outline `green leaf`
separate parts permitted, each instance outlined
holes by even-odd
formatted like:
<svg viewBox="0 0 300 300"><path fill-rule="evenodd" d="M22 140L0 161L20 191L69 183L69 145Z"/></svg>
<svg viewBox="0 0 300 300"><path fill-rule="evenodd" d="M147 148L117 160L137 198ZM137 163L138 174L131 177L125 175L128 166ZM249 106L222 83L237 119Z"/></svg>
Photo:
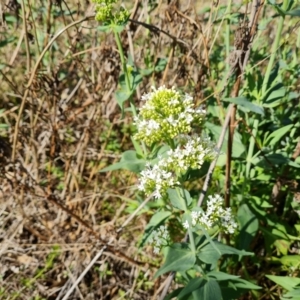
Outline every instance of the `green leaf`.
<svg viewBox="0 0 300 300"><path fill-rule="evenodd" d="M293 267L298 268L300 265L300 255L286 255L284 256L283 256L279 259L282 264L289 267Z"/></svg>
<svg viewBox="0 0 300 300"><path fill-rule="evenodd" d="M288 156L285 152L281 152L283 153L277 153L265 154L264 157L260 156L253 159L251 161L252 164L255 165L266 168L270 168L270 166L269 162L274 165L289 165L296 168L300 168L300 165L295 162L290 160ZM267 159L268 161L265 160Z"/></svg>
<svg viewBox="0 0 300 300"><path fill-rule="evenodd" d="M160 160L159 157L164 158L168 157L168 154L167 154L170 149L171 149L169 145L161 145L163 146L159 146L154 153L152 151L153 156L155 156L155 157L152 161L153 163L155 160L157 164Z"/></svg>
<svg viewBox="0 0 300 300"><path fill-rule="evenodd" d="M203 278L203 284L199 287L197 291L193 292L193 296L195 300L197 299L206 300L221 300L223 299L220 287L217 281L213 279L205 280Z"/></svg>
<svg viewBox="0 0 300 300"><path fill-rule="evenodd" d="M244 251L245 250L239 250L216 241L214 241L213 240L214 246L210 243L204 246L198 254L198 258L202 261L208 264L215 264L215 263L222 255L227 254L244 256L249 255L253 255L253 253Z"/></svg>
<svg viewBox="0 0 300 300"><path fill-rule="evenodd" d="M261 289L261 287L254 284L250 282L240 278L238 280L237 278L234 282L235 287L244 289L255 290Z"/></svg>
<svg viewBox="0 0 300 300"><path fill-rule="evenodd" d="M175 290L166 296L163 300L166 300L177 299L178 296L181 291L182 289L183 291L183 288L179 288Z"/></svg>
<svg viewBox="0 0 300 300"><path fill-rule="evenodd" d="M287 255L287 254L289 250L291 245L291 241L290 241L283 239L277 239L276 241L275 239L274 245L281 254L286 255Z"/></svg>
<svg viewBox="0 0 300 300"><path fill-rule="evenodd" d="M148 76L152 74L153 73L153 69L141 69L139 70L142 75L144 76Z"/></svg>
<svg viewBox="0 0 300 300"><path fill-rule="evenodd" d="M219 259L221 258L222 254L219 250L214 247L209 243L201 249L197 255L198 258L203 262L207 264L212 264L210 265L216 266Z"/></svg>
<svg viewBox="0 0 300 300"><path fill-rule="evenodd" d="M16 37L9 37L9 38L1 40L0 43L0 48L4 47L8 44L14 42L16 39Z"/></svg>
<svg viewBox="0 0 300 300"><path fill-rule="evenodd" d="M200 260L203 259L207 260L209 264L212 264L212 267L216 267L218 260L221 256L222 254L218 248L217 245L214 240L203 226L200 226L202 233L203 231L204 236L202 235L198 236L195 240L195 243L199 237L199 241L196 245L200 244L199 245L198 250L199 251L197 255ZM205 256L205 255L201 256L201 251L203 249L208 245L208 242L212 248L213 248L214 252L212 252ZM202 238L205 236L205 239ZM211 256L209 255L212 254Z"/></svg>
<svg viewBox="0 0 300 300"><path fill-rule="evenodd" d="M264 110L262 107L247 100L247 98L243 97L237 97L233 98L225 98L222 100L236 104L248 110L258 114L264 115Z"/></svg>
<svg viewBox="0 0 300 300"><path fill-rule="evenodd" d="M188 191L184 189L178 188L174 189L168 189L168 195L171 202L173 206L181 210L186 211L187 207L191 204L192 200Z"/></svg>
<svg viewBox="0 0 300 300"><path fill-rule="evenodd" d="M238 277L240 276L233 275L218 271L213 271L206 274L209 278L213 278L217 280L217 281L232 280L240 278Z"/></svg>
<svg viewBox="0 0 300 300"><path fill-rule="evenodd" d="M131 85L131 90L134 91L135 91L137 87L142 81L143 76L142 75L139 71L131 71L129 74L129 79L131 83L132 87Z"/></svg>
<svg viewBox="0 0 300 300"><path fill-rule="evenodd" d="M242 279L238 278L238 279L229 280L220 282L220 285L222 292L224 300L235 300L240 298L245 292L245 290L256 290L261 289L260 287Z"/></svg>
<svg viewBox="0 0 300 300"><path fill-rule="evenodd" d="M196 277L196 278L191 279L187 284L181 291L178 295L178 299L182 299L186 296L192 294L192 292L193 292L198 289L205 284L205 280L204 279L200 277Z"/></svg>
<svg viewBox="0 0 300 300"><path fill-rule="evenodd" d="M128 75L129 81L131 86L129 88L127 85L125 75L124 73L121 74L118 81L120 87L118 91L115 94L116 100L121 109L123 114L124 106L124 102L128 100L132 95L136 89L139 84L141 83L142 79L142 73L141 75L138 71L132 70L134 71L128 71Z"/></svg>
<svg viewBox="0 0 300 300"><path fill-rule="evenodd" d="M158 73L164 71L168 61L166 60L168 59L163 58L159 58L156 64L154 69L156 73L157 71Z"/></svg>
<svg viewBox="0 0 300 300"><path fill-rule="evenodd" d="M122 24L111 24L110 26L113 30L115 33L119 33L123 31L125 28L127 21L126 21Z"/></svg>
<svg viewBox="0 0 300 300"><path fill-rule="evenodd" d="M280 83L271 88L269 92L268 90L268 95L264 101L263 103L263 107L272 108L273 108L279 105L284 101L282 100L286 94L286 88Z"/></svg>
<svg viewBox="0 0 300 300"><path fill-rule="evenodd" d="M235 131L233 144L234 146L232 150L232 156L237 158L241 158L245 152L245 146L242 142L242 138L239 132ZM222 127L209 122L205 122L205 125L214 136L215 140L218 140L222 130ZM226 153L228 136L226 133L221 151L225 153Z"/></svg>
<svg viewBox="0 0 300 300"><path fill-rule="evenodd" d="M131 140L134 146L136 152L138 156L143 157L144 154L143 151L142 147L141 147L139 142L138 142L132 137L131 136Z"/></svg>
<svg viewBox="0 0 300 300"><path fill-rule="evenodd" d="M146 227L146 230L151 227L155 227L159 225L169 217L172 213L173 212L167 211L161 211L156 213L151 217L151 218L149 222Z"/></svg>
<svg viewBox="0 0 300 300"><path fill-rule="evenodd" d="M181 272L186 271L192 268L194 265L196 261L196 257L194 252L188 247L188 244L184 243L175 243L167 250L169 250L164 264L157 272L154 277L155 278L156 278L167 272L173 271L177 272Z"/></svg>
<svg viewBox="0 0 300 300"><path fill-rule="evenodd" d="M266 145L272 146L279 142L282 137L291 130L294 125L292 124L290 124L283 127L282 127L275 131L270 134L266 140Z"/></svg>
<svg viewBox="0 0 300 300"><path fill-rule="evenodd" d="M249 92L252 94L250 95L257 94L257 78L254 78L254 76L251 72L247 72L246 75L247 78L247 82L249 86Z"/></svg>
<svg viewBox="0 0 300 300"><path fill-rule="evenodd" d="M154 214L151 218L145 229L145 231L141 242L139 246L139 247L143 247L146 243L148 239L154 230L159 226L164 223L165 223L165 219L166 221L172 214L172 212L168 211L162 211Z"/></svg>
<svg viewBox="0 0 300 300"><path fill-rule="evenodd" d="M271 1L268 1L271 5L277 12L280 16L284 17L284 12L279 5L278 6L275 2Z"/></svg>
<svg viewBox="0 0 300 300"><path fill-rule="evenodd" d="M292 242L287 234L286 229L285 227L277 223L272 226L277 226L270 229L272 230L266 228L260 227L260 229L263 233L265 237L267 247L266 248L268 252L271 251L271 246L275 246L279 252L283 254L284 255L286 255L289 249Z"/></svg>
<svg viewBox="0 0 300 300"><path fill-rule="evenodd" d="M111 31L111 26L110 25L107 25L103 26L97 26L97 29L100 31L107 33Z"/></svg>
<svg viewBox="0 0 300 300"><path fill-rule="evenodd" d="M281 297L281 300L300 300L300 288L298 288L300 287L296 288L283 295L283 297Z"/></svg>
<svg viewBox="0 0 300 300"><path fill-rule="evenodd" d="M298 8L293 10L287 11L285 11L284 14L287 15L295 16L300 17L300 8Z"/></svg>
<svg viewBox="0 0 300 300"><path fill-rule="evenodd" d="M100 171L100 172L104 172L117 170L122 169L126 169L138 174L139 173L144 169L146 162L146 160L138 157L136 152L132 150L128 150L123 153L120 162L116 163L105 168L101 170Z"/></svg>
<svg viewBox="0 0 300 300"><path fill-rule="evenodd" d="M118 90L115 94L116 100L118 104L122 110L123 113L124 106L124 102L128 100L131 97L132 93L127 91L127 89L122 89Z"/></svg>
<svg viewBox="0 0 300 300"><path fill-rule="evenodd" d="M15 16L14 14L10 14L9 16L9 14L5 14L5 22L9 24L11 24L18 23L19 21Z"/></svg>
<svg viewBox="0 0 300 300"><path fill-rule="evenodd" d="M289 291L293 290L297 285L300 285L300 278L291 277L287 276L280 276L270 275L266 275L267 279L268 278L277 284L281 286L285 289Z"/></svg>
<svg viewBox="0 0 300 300"><path fill-rule="evenodd" d="M241 230L239 236L239 244L238 244L240 249L249 249L250 244L255 236L257 232L259 227L259 223L257 218L252 212L247 204L243 204L239 207L237 215L241 228Z"/></svg>

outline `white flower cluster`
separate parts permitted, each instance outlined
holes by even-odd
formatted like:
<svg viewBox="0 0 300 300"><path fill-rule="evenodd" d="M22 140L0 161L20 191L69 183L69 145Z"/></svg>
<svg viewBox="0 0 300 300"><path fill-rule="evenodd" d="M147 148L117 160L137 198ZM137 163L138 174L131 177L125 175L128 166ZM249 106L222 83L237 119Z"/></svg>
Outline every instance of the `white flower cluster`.
<svg viewBox="0 0 300 300"><path fill-rule="evenodd" d="M214 146L208 138L202 140L200 137L186 137L187 141L183 146L179 146L174 150L169 150L166 158L161 158L157 165L151 166L149 163L141 173L140 183L138 187L139 190L145 192L147 196L153 193L156 199L165 197L168 188L173 188L180 183L179 182L178 178L190 169L200 169L205 160L211 160L216 156L217 152L214 147Z"/></svg>
<svg viewBox="0 0 300 300"><path fill-rule="evenodd" d="M223 200L220 195L213 195L215 196L209 195L207 203L207 208L206 212L198 211L193 211L191 215L192 219L192 225L193 227L199 224L203 226L207 229L211 228L214 226L219 226L220 230L226 232L224 233L233 234L237 227L237 223L235 222L230 208L224 209L222 206ZM189 228L190 224L186 220L183 224L184 228Z"/></svg>
<svg viewBox="0 0 300 300"><path fill-rule="evenodd" d="M148 240L149 244L152 244L154 247L154 253L157 254L159 253L162 247L168 245L170 241L170 238L168 230L166 226L162 225L158 228L158 229L153 231L149 239Z"/></svg>
<svg viewBox="0 0 300 300"><path fill-rule="evenodd" d="M173 187L179 183L175 178L175 177L171 171L168 171L165 160L161 159L158 164L152 167L149 165L147 165L145 170L140 173L141 178L140 179L140 183L138 187L139 190L144 192L148 195L154 193L154 197L157 199L164 197L167 193L167 189Z"/></svg>
<svg viewBox="0 0 300 300"><path fill-rule="evenodd" d="M218 152L214 145L209 138L201 138L197 136L193 137L186 136L186 143L182 147L180 146L173 150L168 151L168 157L166 160L169 165L174 167L177 173L185 173L189 168L194 169L200 169L202 166L205 160L209 160L214 159Z"/></svg>

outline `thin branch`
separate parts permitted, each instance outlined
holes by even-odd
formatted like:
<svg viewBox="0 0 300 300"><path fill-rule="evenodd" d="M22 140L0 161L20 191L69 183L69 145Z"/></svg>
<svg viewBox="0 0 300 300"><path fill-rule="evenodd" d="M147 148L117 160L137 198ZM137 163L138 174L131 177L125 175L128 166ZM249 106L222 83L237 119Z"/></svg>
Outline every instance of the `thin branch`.
<svg viewBox="0 0 300 300"><path fill-rule="evenodd" d="M140 25L146 28L152 32L157 35L159 35L160 32L166 35L172 39L173 41L178 42L184 45L189 48L190 47L187 43L180 39L170 34L164 30L159 28L158 27L151 24L149 24L135 20L131 19L128 20L131 22Z"/></svg>
<svg viewBox="0 0 300 300"><path fill-rule="evenodd" d="M29 73L31 68L30 50L29 45L28 36L27 27L27 23L26 18L27 18L25 10L25 5L24 0L21 1L22 10L23 26L23 30L25 34L25 46L26 50L27 66L27 73Z"/></svg>
<svg viewBox="0 0 300 300"><path fill-rule="evenodd" d="M90 269L100 257L103 253L106 248L106 246L104 246L97 254L85 269L73 284L72 286L65 295L62 299L63 300L67 300L73 291L77 286L79 283Z"/></svg>
<svg viewBox="0 0 300 300"><path fill-rule="evenodd" d="M120 228L116 230L117 233L121 232L123 229L124 228L128 225L141 209L150 201L154 194L153 192L152 194L147 197L134 212L130 216L123 224Z"/></svg>
<svg viewBox="0 0 300 300"><path fill-rule="evenodd" d="M217 156L213 162L211 163L201 192L200 195L197 205L200 207L202 204L207 192L212 176L215 167L219 156L220 150L223 144L226 131L227 130L231 115L232 114L233 104L230 104L226 116L219 139L217 144L217 148L219 152Z"/></svg>

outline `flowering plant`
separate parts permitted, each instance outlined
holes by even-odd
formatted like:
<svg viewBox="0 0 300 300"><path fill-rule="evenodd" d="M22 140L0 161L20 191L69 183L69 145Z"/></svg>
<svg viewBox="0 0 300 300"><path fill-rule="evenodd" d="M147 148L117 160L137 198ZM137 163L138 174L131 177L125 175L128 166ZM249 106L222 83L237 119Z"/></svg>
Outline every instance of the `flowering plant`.
<svg viewBox="0 0 300 300"><path fill-rule="evenodd" d="M233 285L246 283L243 279L218 271L218 262L223 254L250 255L251 253L241 251L215 240L216 236L223 233L232 235L238 227L230 208L225 209L221 206L223 201L221 195L209 195L206 205L206 210L195 205L196 201L184 187L192 171L201 169L205 161L209 162L216 158L219 152L210 138L199 134L206 113L203 107L194 108L193 99L190 95L180 93L173 88L169 89L163 86L157 89L152 86L152 91L142 97L143 105L134 119L137 131L134 137L135 152L131 150L124 154L120 163L105 169L126 168L136 172L139 176L138 190L155 201L159 201L164 204L153 215L146 229L141 245L148 243L153 245L155 255L162 251L165 255L165 264L156 272L156 277L171 271L176 272L184 286L171 293L166 299L176 296L179 299L185 299L189 295L193 295L194 299L207 299L203 296L208 290L210 299L222 299L222 289L219 282ZM184 242L179 242L174 233L174 226L177 222L176 228L180 228L182 236L188 231ZM142 142L145 148L138 146L137 142Z"/></svg>

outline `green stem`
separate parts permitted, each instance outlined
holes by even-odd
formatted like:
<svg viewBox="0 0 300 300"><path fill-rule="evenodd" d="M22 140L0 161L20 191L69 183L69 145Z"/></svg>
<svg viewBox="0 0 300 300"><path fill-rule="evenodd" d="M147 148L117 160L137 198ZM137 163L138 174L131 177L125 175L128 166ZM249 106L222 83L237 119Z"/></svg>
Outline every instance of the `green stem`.
<svg viewBox="0 0 300 300"><path fill-rule="evenodd" d="M119 33L117 31L113 30L115 35L115 38L119 52L120 57L122 66L122 68L125 78L126 85L127 87L127 91L130 95L132 92L132 86L134 84L130 82L128 68L127 70L127 65L126 63L123 49ZM129 98L130 107L134 117L138 116L137 115L137 111L131 95ZM141 145L145 158L147 155L147 147L146 149L145 143L142 142Z"/></svg>
<svg viewBox="0 0 300 300"><path fill-rule="evenodd" d="M125 80L126 84L128 93L131 93L132 91L132 84L134 84L130 82L127 66L125 59L123 48L121 42L120 36L118 32L114 30L115 38L119 52L120 57L122 66L123 74L124 72ZM130 96L129 100L131 109L134 116L137 116L137 112L131 96Z"/></svg>
<svg viewBox="0 0 300 300"><path fill-rule="evenodd" d="M196 253L196 249L193 233L191 227L189 227L188 230L189 237L189 241L191 246L191 250L195 253Z"/></svg>
<svg viewBox="0 0 300 300"><path fill-rule="evenodd" d="M188 231L190 246L191 244L191 250L195 253L196 253L196 249L194 237L193 232L190 226L189 226L187 231ZM185 213L188 213L189 211L187 203L187 200L185 196L184 198L184 209ZM183 191L184 189L183 184L181 187L177 187L176 190L179 197L181 197L181 195L180 191Z"/></svg>

